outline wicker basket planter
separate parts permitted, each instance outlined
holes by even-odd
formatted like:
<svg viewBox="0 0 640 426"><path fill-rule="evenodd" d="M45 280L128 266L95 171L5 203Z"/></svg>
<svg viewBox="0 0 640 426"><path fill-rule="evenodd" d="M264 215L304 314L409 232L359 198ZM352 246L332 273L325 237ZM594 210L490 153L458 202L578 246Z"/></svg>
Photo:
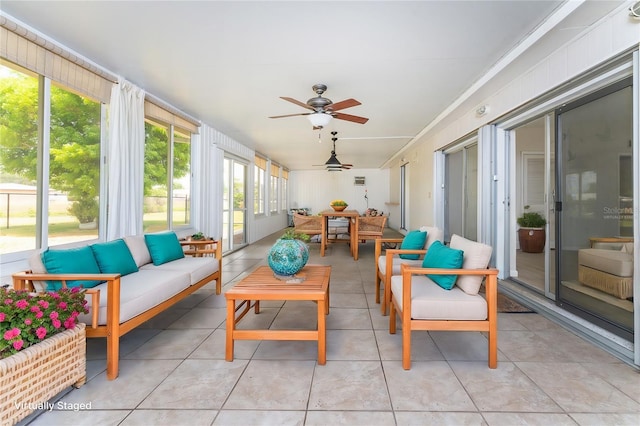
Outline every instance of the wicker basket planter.
<svg viewBox="0 0 640 426"><path fill-rule="evenodd" d="M86 382L86 345L85 324L80 323L73 329L64 331L7 358L0 359L0 424L4 425L16 423L38 409L45 408L48 401L69 386L80 387Z"/></svg>

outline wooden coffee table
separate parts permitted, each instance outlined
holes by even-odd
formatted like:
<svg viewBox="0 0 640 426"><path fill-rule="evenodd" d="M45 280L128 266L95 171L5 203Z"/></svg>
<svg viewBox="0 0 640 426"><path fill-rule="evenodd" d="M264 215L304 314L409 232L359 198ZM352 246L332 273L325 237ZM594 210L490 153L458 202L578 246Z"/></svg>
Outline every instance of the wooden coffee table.
<svg viewBox="0 0 640 426"><path fill-rule="evenodd" d="M331 267L323 265L307 265L297 275L306 277L302 283L289 283L275 278L272 270L267 266L260 267L230 289L225 294L227 302L226 338L226 361L234 361L234 340L316 340L318 344L318 364L322 365L326 364L326 317L329 313L329 291ZM286 301L309 300L317 302L317 330L275 330L237 329L236 325L249 311L253 305L256 314L259 313L260 300L282 300ZM242 310L236 318L236 312Z"/></svg>

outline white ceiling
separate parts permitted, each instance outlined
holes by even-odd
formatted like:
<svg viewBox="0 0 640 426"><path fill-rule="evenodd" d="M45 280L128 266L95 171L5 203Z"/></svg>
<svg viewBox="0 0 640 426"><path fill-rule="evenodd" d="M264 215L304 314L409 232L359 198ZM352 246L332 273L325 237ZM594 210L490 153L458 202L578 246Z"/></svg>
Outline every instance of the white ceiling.
<svg viewBox="0 0 640 426"><path fill-rule="evenodd" d="M341 162L354 164L356 168L377 168L384 164L476 81L565 2L561 1L339 1L257 2L235 1L1 1L0 10L98 64L140 86L152 94L253 149L294 170L308 169L329 159L331 148L331 131L338 131L337 155ZM370 118L365 125L335 119L318 135L304 116L272 119L268 116L307 112L302 108L278 98L285 95L304 102L315 95L310 87L319 82L329 86L324 96L336 102L353 97L363 104L340 112ZM590 8L581 6L580 23L572 23L574 29L588 23L621 2L590 2ZM568 33L560 30L554 36L565 40ZM547 40L549 48L558 45Z"/></svg>

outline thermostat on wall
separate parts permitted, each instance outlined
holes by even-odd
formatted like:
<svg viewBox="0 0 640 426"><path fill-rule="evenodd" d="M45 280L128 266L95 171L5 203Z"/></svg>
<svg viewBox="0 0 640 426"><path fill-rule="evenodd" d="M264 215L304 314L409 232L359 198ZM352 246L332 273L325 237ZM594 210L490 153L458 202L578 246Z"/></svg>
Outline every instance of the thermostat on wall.
<svg viewBox="0 0 640 426"><path fill-rule="evenodd" d="M354 185L365 185L365 177L363 176L358 176L354 177Z"/></svg>

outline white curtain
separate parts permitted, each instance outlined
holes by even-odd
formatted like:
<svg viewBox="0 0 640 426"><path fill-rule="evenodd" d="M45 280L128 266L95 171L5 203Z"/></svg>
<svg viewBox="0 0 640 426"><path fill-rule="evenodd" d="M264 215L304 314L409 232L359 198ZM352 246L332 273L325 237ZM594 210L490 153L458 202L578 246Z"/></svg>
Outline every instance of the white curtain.
<svg viewBox="0 0 640 426"><path fill-rule="evenodd" d="M194 153L193 158L198 160L193 162L194 169L194 191L193 224L196 230L216 239L222 239L223 182L224 152L214 144L220 132L204 123L200 128L200 134L193 137Z"/></svg>
<svg viewBox="0 0 640 426"><path fill-rule="evenodd" d="M127 236L142 234L143 230L143 191L145 131L144 122L144 106L145 92L140 88L123 79L119 79L118 84L113 86L111 94L109 117L108 176L107 241Z"/></svg>

